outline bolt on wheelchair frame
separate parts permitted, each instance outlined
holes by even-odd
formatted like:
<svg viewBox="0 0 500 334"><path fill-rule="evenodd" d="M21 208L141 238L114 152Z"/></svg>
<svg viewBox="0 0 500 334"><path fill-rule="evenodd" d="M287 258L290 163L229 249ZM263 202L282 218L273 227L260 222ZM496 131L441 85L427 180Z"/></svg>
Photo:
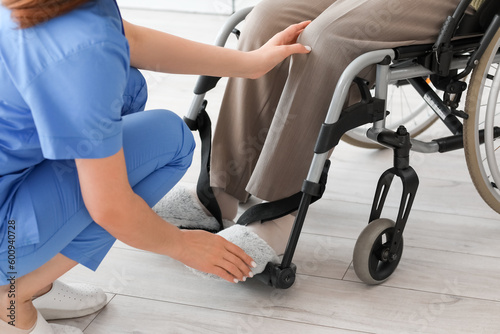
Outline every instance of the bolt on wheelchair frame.
<svg viewBox="0 0 500 334"><path fill-rule="evenodd" d="M401 257L403 245L402 235L418 188L418 176L409 163L410 150L423 153L447 152L463 147L461 118L467 118L467 114L457 110L457 100L450 99L451 94L459 98L467 87L459 80L470 73L500 27L500 13L493 17L492 22L483 34L472 40L459 41L457 48L464 51L460 56L455 57L452 40L471 0L461 0L453 16L448 17L434 46L414 46L368 52L355 59L344 71L338 82L329 107L325 121L319 134L308 174L299 193L280 201L258 205L249 209L238 219L238 224L246 224L260 217L263 222L298 211L281 264L268 263L264 272L256 277L275 288L290 288L295 281L296 267L292 260L309 206L321 197L325 189L330 162L328 158L331 151L338 143L345 132L364 124L373 124L366 134L373 141L394 150L393 167L384 172L378 182L367 228L362 232L354 250L354 268L359 278L367 284L378 284L386 280L396 268ZM424 142L411 138L403 125L394 131L385 128L387 90L390 84L406 79L416 90L450 130L453 136ZM202 138L202 166L197 191L201 201L217 219L221 221L219 207L211 205L215 199L209 185L209 168L211 135L210 122L205 110L206 106L205 94L216 85L220 78L200 76L194 91L195 95L189 111L184 118L191 130L199 130ZM395 222L380 218L394 176L401 179L403 187L399 211ZM224 46L231 32L239 33L234 29L253 8L245 8L232 15L219 32L214 45ZM365 68L372 65L376 66L375 97L371 96L367 83L356 76ZM361 101L347 108L343 107L354 82L361 94ZM440 98L422 78L430 77L445 90L444 99ZM500 52L496 53L494 62L500 62ZM500 129L495 129L494 137L500 137ZM484 134L480 133L480 140L484 142ZM388 241L382 242L382 235Z"/></svg>

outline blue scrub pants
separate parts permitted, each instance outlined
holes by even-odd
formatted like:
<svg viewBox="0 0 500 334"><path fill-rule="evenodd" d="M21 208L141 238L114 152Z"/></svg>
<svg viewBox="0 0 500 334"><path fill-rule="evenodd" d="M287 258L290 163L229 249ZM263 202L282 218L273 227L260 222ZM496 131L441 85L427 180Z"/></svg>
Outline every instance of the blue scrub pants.
<svg viewBox="0 0 500 334"><path fill-rule="evenodd" d="M39 243L21 247L16 249L16 270L18 278L38 268L59 253L93 270L97 268L115 241L114 237L93 221L85 207L81 194L77 171L73 160L45 160L33 169L18 190L19 198L31 198L35 212L39 231ZM190 165L195 144L191 132L177 115L167 110L159 110L143 111L147 98L146 82L138 70L131 69L128 86L124 96L123 119L123 145L129 181L135 193L140 196L152 207L179 181ZM8 266L7 255L4 251L0 256L0 285L8 284ZM88 145L98 145L100 133L97 131L90 136ZM13 205L22 208L23 204L14 200Z"/></svg>

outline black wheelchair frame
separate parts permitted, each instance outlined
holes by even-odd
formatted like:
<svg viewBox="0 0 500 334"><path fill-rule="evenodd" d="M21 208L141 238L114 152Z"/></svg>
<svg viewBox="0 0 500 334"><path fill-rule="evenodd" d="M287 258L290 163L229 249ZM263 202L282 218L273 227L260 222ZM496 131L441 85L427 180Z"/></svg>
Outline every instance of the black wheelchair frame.
<svg viewBox="0 0 500 334"><path fill-rule="evenodd" d="M393 166L382 174L378 182L367 228L362 232L354 250L354 268L359 278L367 284L378 284L388 279L400 263L403 247L403 234L419 184L418 176L410 165L410 150L426 153L445 152L463 148L462 120L469 116L458 108L463 93L468 87L462 79L471 73L500 28L500 0L487 0L473 16L465 13L472 0L461 0L453 15L447 18L435 43L431 45L404 46L393 49L373 51L360 56L347 67L338 82L324 123L318 136L310 169L301 191L293 196L274 202L259 204L247 210L238 220L238 225L260 220L264 222L297 211L295 222L281 263L269 263L263 273L256 277L275 288L290 288L295 281L296 267L292 262L293 257L310 203L321 198L325 189L330 162L328 158L331 151L339 142L345 132L365 124L374 123L367 133L367 137L394 151ZM436 139L430 142L422 142L412 138L403 125L394 131L385 128L387 88L390 83L406 79L416 90L450 130L453 136ZM195 97L185 120L191 130L199 130L202 141L202 165L197 190L200 200L222 225L220 211L209 183L211 140L211 125L206 109L205 93L214 87L220 78L201 76L194 90ZM395 176L402 180L403 189L398 215L395 222L380 217L392 182ZM223 46L231 33L239 34L235 28L252 9L247 8L234 14L222 28L216 40L215 45ZM360 71L370 65L376 65L375 97L371 95L367 82L357 77ZM344 109L345 101L354 82L361 94L361 101ZM444 92L443 98L439 97L424 79L428 76L435 87ZM495 138L500 136L500 128L494 128ZM380 241L383 233L388 237L386 242ZM480 141L484 141L484 133L479 133ZM500 63L500 51L496 58Z"/></svg>

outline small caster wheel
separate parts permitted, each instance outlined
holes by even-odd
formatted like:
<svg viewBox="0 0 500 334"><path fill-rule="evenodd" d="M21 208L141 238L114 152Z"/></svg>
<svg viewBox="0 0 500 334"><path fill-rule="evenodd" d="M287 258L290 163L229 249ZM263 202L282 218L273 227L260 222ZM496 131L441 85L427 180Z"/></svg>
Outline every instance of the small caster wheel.
<svg viewBox="0 0 500 334"><path fill-rule="evenodd" d="M294 284L296 276L296 266L292 262L291 267L282 269L277 265L274 266L273 271L271 277L272 286L279 289L288 289Z"/></svg>
<svg viewBox="0 0 500 334"><path fill-rule="evenodd" d="M355 272L359 279L365 283L373 285L381 283L388 279L391 274L395 271L400 261L403 249L403 238L396 254L389 255L390 243L395 231L395 223L389 219L377 219L368 224L361 233L355 245L353 255L353 264Z"/></svg>

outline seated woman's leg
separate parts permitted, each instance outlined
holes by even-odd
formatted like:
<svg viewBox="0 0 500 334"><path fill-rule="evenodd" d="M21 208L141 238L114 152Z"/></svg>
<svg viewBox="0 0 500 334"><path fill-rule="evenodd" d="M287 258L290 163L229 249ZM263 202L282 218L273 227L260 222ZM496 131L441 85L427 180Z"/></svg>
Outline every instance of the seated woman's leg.
<svg viewBox="0 0 500 334"><path fill-rule="evenodd" d="M221 211L224 226L227 227L237 215L238 203L246 201L248 195L245 188L262 148L288 74L289 60L287 59L263 77L256 80L250 80L239 78L230 78L226 89L213 138L210 182ZM290 25L301 21L314 19L335 0L313 0L306 2L298 0L265 0L258 3L246 19L238 45L239 50L250 51L260 47L275 34ZM179 187L162 200L155 209L163 218L185 228L200 228L212 231L220 228L218 223L198 200L194 186L189 189ZM190 209L183 204L189 203Z"/></svg>
<svg viewBox="0 0 500 334"><path fill-rule="evenodd" d="M229 78L213 139L211 171L211 186L225 190L228 194L241 201L245 201L248 196L245 188L263 146L279 100L288 75L289 63L288 58L263 77L256 80L250 80L238 78ZM247 17L239 43L238 48L247 51L256 49L263 45L270 37L290 25L302 21L314 19L336 0L314 0L310 1L292 0L264 0L259 3ZM236 207L238 201L232 201Z"/></svg>
<svg viewBox="0 0 500 334"><path fill-rule="evenodd" d="M288 74L289 60L287 59L263 77L256 80L250 80L239 78L230 78L226 89L213 138L210 182L221 211L224 227L230 226L237 214L238 203L246 201L248 194L245 189L266 138L271 123L284 85ZM275 34L290 25L302 21L314 19L335 0L313 0L306 2L298 0L265 0L258 3L246 19L238 45L239 50L250 51L260 47ZM155 209L163 218L185 228L200 228L211 231L218 230L219 224L198 200L194 187L188 188L179 187L165 197Z"/></svg>

